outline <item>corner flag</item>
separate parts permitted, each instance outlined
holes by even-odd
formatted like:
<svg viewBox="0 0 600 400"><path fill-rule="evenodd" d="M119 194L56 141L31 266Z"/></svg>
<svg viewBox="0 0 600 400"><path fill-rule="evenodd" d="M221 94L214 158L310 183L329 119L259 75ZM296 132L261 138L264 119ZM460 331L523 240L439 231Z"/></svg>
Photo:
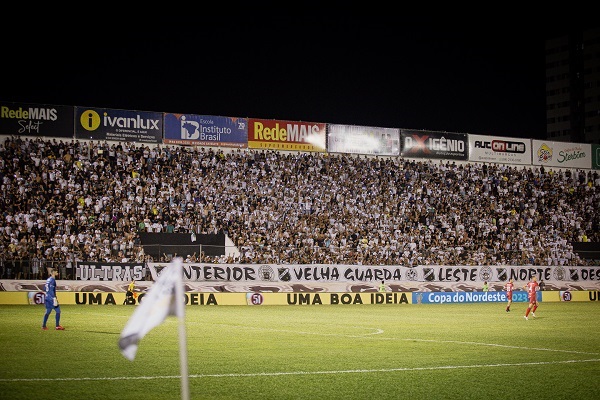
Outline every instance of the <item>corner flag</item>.
<svg viewBox="0 0 600 400"><path fill-rule="evenodd" d="M122 354L131 361L134 360L138 347L138 343L150 330L164 322L167 316L174 315L184 319L183 311L178 312L177 303L183 301L180 297L176 296L177 288L182 286L182 261L178 258L162 270L161 274L143 298L140 304L136 309L121 333L118 344Z"/></svg>
<svg viewBox="0 0 600 400"><path fill-rule="evenodd" d="M163 322L168 315L176 315L179 320L179 339L181 382L181 400L189 400L189 383L187 359L187 350L185 326L184 303L183 298L184 294L182 281L183 269L182 259L177 257L162 272L134 312L121 333L118 344L122 354L132 362L135 357L139 342L149 331Z"/></svg>

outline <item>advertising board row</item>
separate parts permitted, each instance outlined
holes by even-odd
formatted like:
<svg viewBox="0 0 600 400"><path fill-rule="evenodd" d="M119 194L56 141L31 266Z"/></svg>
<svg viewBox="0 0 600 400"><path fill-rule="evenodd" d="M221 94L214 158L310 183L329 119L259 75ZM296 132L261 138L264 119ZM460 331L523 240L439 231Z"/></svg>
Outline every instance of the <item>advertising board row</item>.
<svg viewBox="0 0 600 400"><path fill-rule="evenodd" d="M392 292L382 293L378 292L300 293L265 293L257 292L235 293L209 293L185 292L183 301L188 306L247 305L251 306L272 305L296 305L300 306L317 305L368 305L372 304L391 305L422 304L500 303L504 305L507 301L506 292L420 292ZM61 305L96 305L137 305L144 301L145 293L141 293L136 300L125 302L125 292L61 292L57 294ZM538 293L537 298L539 302L595 302L600 301L599 291L546 291ZM44 291L29 291L25 292L0 292L0 305L8 304L15 305L43 305L45 298ZM528 303L526 292L518 291L513 294L513 303Z"/></svg>
<svg viewBox="0 0 600 400"><path fill-rule="evenodd" d="M568 169L600 169L600 145L559 142L519 138L513 138L435 131L333 124L318 122L293 121L125 110L90 107L46 105L23 103L0 102L0 135L48 137L102 141L121 141L145 144L167 144L290 151L342 153L378 156L397 156L411 158L440 159L478 162L556 167Z"/></svg>

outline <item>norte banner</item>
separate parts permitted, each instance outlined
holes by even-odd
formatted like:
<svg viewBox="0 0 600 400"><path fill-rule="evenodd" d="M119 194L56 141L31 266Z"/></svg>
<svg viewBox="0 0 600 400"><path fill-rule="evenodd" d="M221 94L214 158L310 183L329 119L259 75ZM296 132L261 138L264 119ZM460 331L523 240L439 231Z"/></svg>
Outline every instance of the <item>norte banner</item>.
<svg viewBox="0 0 600 400"><path fill-rule="evenodd" d="M74 138L75 130L74 123L75 107L71 106L61 106L42 104L0 102L0 135L29 136L44 137Z"/></svg>
<svg viewBox="0 0 600 400"><path fill-rule="evenodd" d="M248 126L248 119L242 118L181 114L166 113L164 116L164 137L163 142L166 144L189 145L194 146L215 146L235 148L247 148Z"/></svg>
<svg viewBox="0 0 600 400"><path fill-rule="evenodd" d="M400 130L391 128L366 127L362 126L328 124L328 142L327 147L329 152L389 156L398 156L400 153Z"/></svg>
<svg viewBox="0 0 600 400"><path fill-rule="evenodd" d="M469 155L469 143L467 134L445 132L425 131L415 131L402 129L401 134L402 147L401 154L402 157L418 158L437 159L467 160Z"/></svg>
<svg viewBox="0 0 600 400"><path fill-rule="evenodd" d="M249 119L248 130L248 147L254 149L265 149L314 152L326 152L326 129L327 125L324 123L272 120L254 119Z"/></svg>
<svg viewBox="0 0 600 400"><path fill-rule="evenodd" d="M92 108L76 107L75 127L76 129L76 138L80 139L101 140L147 143L161 143L163 135L163 114L155 112L134 111L100 108Z"/></svg>

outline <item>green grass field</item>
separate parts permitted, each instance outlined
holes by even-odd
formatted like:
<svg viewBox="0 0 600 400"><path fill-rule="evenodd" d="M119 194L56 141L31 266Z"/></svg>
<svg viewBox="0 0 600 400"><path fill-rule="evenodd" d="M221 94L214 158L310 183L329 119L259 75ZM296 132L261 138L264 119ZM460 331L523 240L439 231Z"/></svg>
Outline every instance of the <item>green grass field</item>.
<svg viewBox="0 0 600 400"><path fill-rule="evenodd" d="M512 313L506 313L501 303L428 305L280 306L223 306L186 308L187 349L190 399L471 399L488 398L591 399L600 397L600 303L577 302L573 303L541 303L536 319L524 320L525 303L514 304ZM40 329L44 308L40 306L0 306L0 341L3 347L0 362L0 399L181 399L181 385L177 319L172 316L141 339L135 361L128 361L120 352L117 345L119 335L135 308L122 306L61 306L63 331L54 331L54 314L50 316L48 332Z"/></svg>

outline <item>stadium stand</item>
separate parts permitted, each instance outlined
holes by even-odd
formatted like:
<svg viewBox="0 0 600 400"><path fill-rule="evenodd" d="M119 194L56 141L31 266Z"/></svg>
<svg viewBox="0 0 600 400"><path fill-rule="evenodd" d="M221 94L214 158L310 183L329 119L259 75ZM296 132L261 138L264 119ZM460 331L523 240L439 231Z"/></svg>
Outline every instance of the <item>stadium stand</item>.
<svg viewBox="0 0 600 400"><path fill-rule="evenodd" d="M568 171L475 163L464 163L356 155L194 147L18 137L7 137L0 145L0 261L2 279L40 279L44 274L44 266L89 261L118 262L167 261L168 255L151 257L140 244L140 233L224 234L234 243L236 252L221 255L187 254L187 261L220 263L341 264L376 265L598 265L598 260L583 259L573 248L573 242L600 242L600 178L597 171Z"/></svg>

